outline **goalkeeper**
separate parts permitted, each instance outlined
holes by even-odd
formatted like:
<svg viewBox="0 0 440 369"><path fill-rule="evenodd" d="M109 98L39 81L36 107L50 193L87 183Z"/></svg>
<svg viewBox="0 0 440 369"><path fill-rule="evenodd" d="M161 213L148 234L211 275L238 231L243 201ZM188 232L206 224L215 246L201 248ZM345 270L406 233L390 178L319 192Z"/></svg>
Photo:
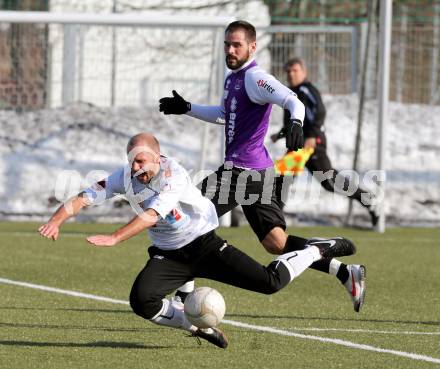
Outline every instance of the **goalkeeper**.
<svg viewBox="0 0 440 369"><path fill-rule="evenodd" d="M305 245L303 238L285 234L286 224L280 201L276 195L274 183L275 174L272 161L263 143L267 132L272 103L290 111L290 117L285 130L286 145L288 150L297 150L303 147L303 133L302 126L305 111L304 106L294 93L258 66L254 58L256 50L256 32L254 26L245 21L235 21L228 25L225 31L224 48L226 65L230 70L225 79L222 100L219 106L207 106L192 104L173 90L173 96L160 99L159 110L166 114L185 114L211 123L225 125L226 148L224 164L215 172L204 179L199 185L203 194L213 201L219 217L241 205L246 218L262 244L269 253L280 254L304 249ZM324 259L313 263L311 267L337 276L344 284L351 297L356 311L363 305L365 269L362 265L351 268L335 259ZM177 292L183 299L191 286L187 285ZM324 266L317 265L324 262Z"/></svg>

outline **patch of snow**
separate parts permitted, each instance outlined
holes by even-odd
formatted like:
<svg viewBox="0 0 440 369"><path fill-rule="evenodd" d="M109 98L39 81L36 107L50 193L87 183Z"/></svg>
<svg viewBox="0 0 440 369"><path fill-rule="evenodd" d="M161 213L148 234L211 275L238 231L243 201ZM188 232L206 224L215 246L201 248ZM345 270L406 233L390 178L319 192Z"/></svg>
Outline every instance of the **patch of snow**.
<svg viewBox="0 0 440 369"><path fill-rule="evenodd" d="M141 131L153 132L160 141L163 153L176 158L194 175L199 170L201 145L204 123L186 116L164 116L155 109L142 108L99 108L88 104L80 103L63 108L23 113L0 111L0 212L3 218L17 219L44 219L58 207L57 199L64 200L126 162L125 148L128 138ZM386 166L387 170L385 210L394 224L440 224L440 148L436 138L440 136L440 107L391 103L387 133ZM351 169L356 128L357 96L324 96L327 113L326 125L328 142L328 153L334 167L339 170ZM342 196L328 193L310 175L304 174L297 179L285 210L319 222L326 217L343 217L347 209L347 199ZM376 168L377 132L377 104L372 101L366 104L359 168L362 175ZM99 215L101 219L122 221L133 215L128 205L120 207L120 200L115 200L103 206L90 209L82 216L85 221ZM220 152L221 126L208 125L209 129L207 168L214 170L221 164ZM275 132L281 127L282 109L275 108L266 144L274 159L281 157L285 151L284 142L270 143L269 134ZM355 214L367 217L367 212L355 203ZM376 186L370 184L371 189L376 190Z"/></svg>

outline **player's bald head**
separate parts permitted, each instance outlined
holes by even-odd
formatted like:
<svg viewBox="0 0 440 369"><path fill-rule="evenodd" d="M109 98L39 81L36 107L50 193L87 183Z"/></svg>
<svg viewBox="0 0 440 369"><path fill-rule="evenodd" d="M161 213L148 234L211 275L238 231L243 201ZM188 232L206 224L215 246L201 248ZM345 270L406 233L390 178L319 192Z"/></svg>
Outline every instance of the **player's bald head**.
<svg viewBox="0 0 440 369"><path fill-rule="evenodd" d="M142 132L131 137L127 145L127 153L129 153L132 149L136 147L140 147L144 146L147 147L151 150L157 154L160 154L160 146L158 141L153 135L148 133Z"/></svg>

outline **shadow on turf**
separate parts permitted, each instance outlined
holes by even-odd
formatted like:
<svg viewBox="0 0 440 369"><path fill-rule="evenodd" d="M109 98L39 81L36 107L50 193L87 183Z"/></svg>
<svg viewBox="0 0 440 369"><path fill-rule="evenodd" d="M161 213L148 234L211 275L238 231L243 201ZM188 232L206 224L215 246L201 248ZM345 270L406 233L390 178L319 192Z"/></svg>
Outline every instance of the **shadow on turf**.
<svg viewBox="0 0 440 369"><path fill-rule="evenodd" d="M0 310L26 310L49 311L63 311L86 312L109 313L120 313L133 314L133 312L132 311L128 309L124 310L118 309L99 309L71 308L46 308L24 307L10 307L12 306L2 307L0 305Z"/></svg>
<svg viewBox="0 0 440 369"><path fill-rule="evenodd" d="M269 319L282 319L305 320L332 321L349 321L360 322L385 323L408 324L416 324L427 325L440 326L440 321L420 321L398 320L376 319L366 319L344 318L320 317L309 317L293 316L285 315L287 316L274 315L240 314L228 314L224 317L229 318L246 318Z"/></svg>
<svg viewBox="0 0 440 369"><path fill-rule="evenodd" d="M47 329L75 330L92 330L114 332L142 332L154 330L159 330L160 328L149 327L141 328L112 328L103 326L99 327L95 326L86 326L64 325L42 324L13 323L0 322L0 327L26 328Z"/></svg>
<svg viewBox="0 0 440 369"><path fill-rule="evenodd" d="M137 349L168 349L172 346L166 346L148 345L125 342L121 342L103 341L86 343L60 342L42 342L20 341L0 341L0 345L11 346L20 346L43 347L64 347L87 348L114 348Z"/></svg>

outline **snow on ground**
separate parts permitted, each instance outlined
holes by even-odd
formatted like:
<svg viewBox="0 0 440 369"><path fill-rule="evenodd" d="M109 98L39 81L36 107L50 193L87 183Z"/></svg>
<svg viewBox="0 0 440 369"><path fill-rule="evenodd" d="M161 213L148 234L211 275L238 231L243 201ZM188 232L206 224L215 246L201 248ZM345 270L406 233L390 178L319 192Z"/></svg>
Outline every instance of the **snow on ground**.
<svg viewBox="0 0 440 369"><path fill-rule="evenodd" d="M61 201L125 163L125 145L130 136L141 131L153 132L162 144L162 151L166 154L177 158L195 176L200 166L201 138L205 127L209 127L207 144L208 150L206 167L213 170L221 163L220 152L221 127L212 125L206 125L192 118L179 116L165 117L155 110L132 108L100 108L85 104L76 104L63 108L17 114L11 111L0 111L0 217L14 219L42 219L48 216ZM439 160L440 146L436 140L440 135L440 107L433 107L390 103L390 123L387 129L388 145L386 155L387 172L385 209L392 224L440 224L440 164ZM355 96L325 96L327 111L326 123L328 139L329 155L336 169L351 169L352 162L357 112L357 100ZM342 196L326 193L310 175L304 174L296 182L285 211L298 214L299 219L320 223L332 222L342 219L347 210L347 199ZM369 101L366 106L360 161L360 172L369 176L376 167L377 133L377 104ZM82 220L90 220L98 215L99 220L126 220L130 213L129 206L123 206L119 199L105 205L85 211ZM270 133L277 131L281 123L281 109L274 108ZM272 145L268 140L267 145L275 159L284 153L283 141ZM357 203L354 209L360 221L367 221L367 214ZM375 183L366 183L369 187L376 189Z"/></svg>

